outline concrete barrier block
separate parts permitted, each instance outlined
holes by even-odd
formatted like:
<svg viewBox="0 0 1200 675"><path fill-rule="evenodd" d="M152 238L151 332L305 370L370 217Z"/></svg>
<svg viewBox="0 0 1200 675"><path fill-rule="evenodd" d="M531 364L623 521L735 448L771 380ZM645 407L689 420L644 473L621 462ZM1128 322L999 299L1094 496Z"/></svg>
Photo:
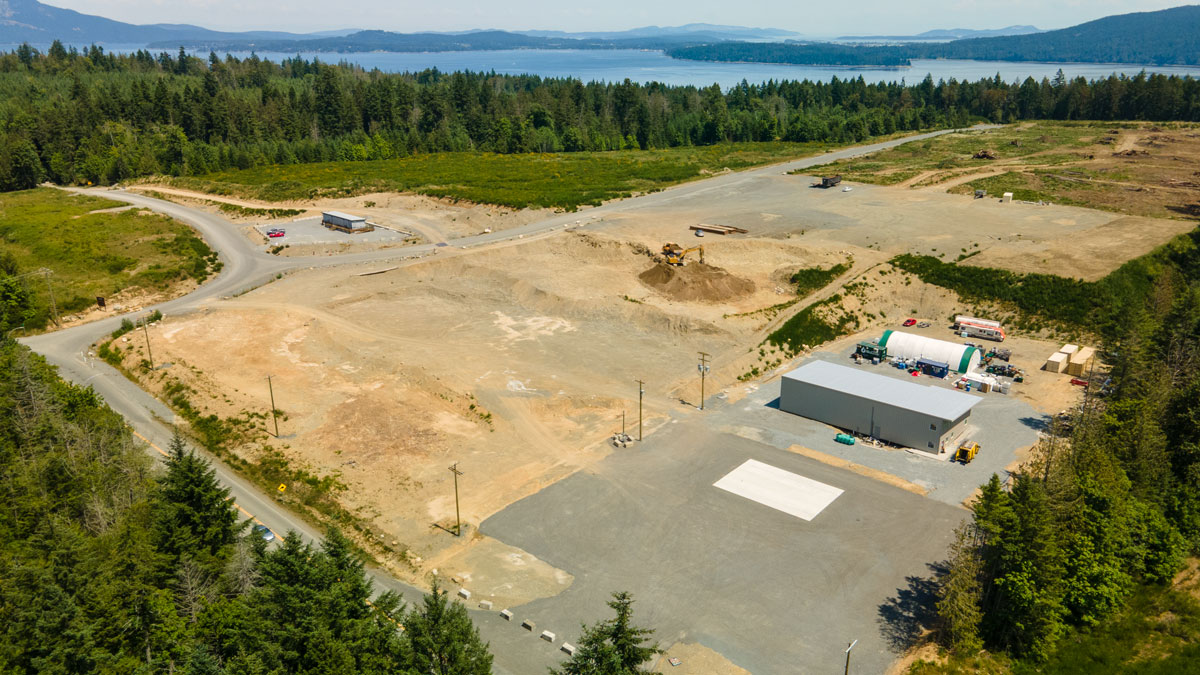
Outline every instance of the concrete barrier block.
<svg viewBox="0 0 1200 675"><path fill-rule="evenodd" d="M481 609L487 610L491 610L494 604L490 601L485 600L480 602L479 607Z"/></svg>
<svg viewBox="0 0 1200 675"><path fill-rule="evenodd" d="M555 633L545 630L541 633L540 638L548 642L554 643L556 637Z"/></svg>
<svg viewBox="0 0 1200 675"><path fill-rule="evenodd" d="M536 625L532 620L526 619L521 624L523 628L532 632L535 629Z"/></svg>
<svg viewBox="0 0 1200 675"><path fill-rule="evenodd" d="M513 617L513 613L508 609L500 610L500 615L506 620L511 621Z"/></svg>
<svg viewBox="0 0 1200 675"><path fill-rule="evenodd" d="M470 599L471 595L470 591L464 588L460 588L458 592L458 596L464 599Z"/></svg>
<svg viewBox="0 0 1200 675"><path fill-rule="evenodd" d="M570 656L574 656L577 648L569 643L565 642L561 645L560 650Z"/></svg>

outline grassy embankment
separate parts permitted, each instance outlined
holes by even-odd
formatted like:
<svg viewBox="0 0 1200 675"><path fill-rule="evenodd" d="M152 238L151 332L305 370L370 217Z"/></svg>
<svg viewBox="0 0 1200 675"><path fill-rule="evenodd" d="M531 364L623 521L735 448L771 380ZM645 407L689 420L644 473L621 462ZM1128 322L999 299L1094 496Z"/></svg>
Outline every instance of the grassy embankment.
<svg viewBox="0 0 1200 675"><path fill-rule="evenodd" d="M889 185L903 182L924 174L930 174L917 183L921 185L934 184L965 172L995 168L996 163L1016 160L1052 165L1079 159L1078 151L1091 145L1091 139L1104 131L1093 126L1056 123L1038 123L1026 126L1013 126L990 130L969 130L902 145L859 158L840 161L807 170L816 175L841 174L845 180L874 184ZM975 159L973 155L982 150L990 150L997 156L997 160Z"/></svg>
<svg viewBox="0 0 1200 675"><path fill-rule="evenodd" d="M825 143L748 143L661 150L522 155L503 155L487 153L441 153L391 160L274 166L216 173L196 178L162 179L176 187L270 202L282 202L327 197L343 197L378 191L413 192L430 196L520 208L551 208L571 210L609 200L652 191L728 169L735 170L818 154L831 147Z"/></svg>
<svg viewBox="0 0 1200 675"><path fill-rule="evenodd" d="M73 194L54 189L38 189L0 194L0 251L13 254L22 275L44 268L51 270L50 283L60 316L93 306L96 298L135 288L153 292L169 292L175 285L191 280L202 282L220 266L215 253L188 227L167 217L136 208L98 214L94 211L128 206L121 202ZM50 320L50 294L45 280L37 274L23 277L34 301L24 322L28 329L42 329Z"/></svg>
<svg viewBox="0 0 1200 675"><path fill-rule="evenodd" d="M806 171L824 175L839 173L847 180L888 186L911 180L914 188L951 184L949 193L970 194L981 188L994 197L1012 191L1015 200L1047 202L1101 209L1134 215L1175 218L1200 215L1200 207L1187 189L1196 182L1195 163L1200 157L1200 145L1193 124L1167 124L1096 122L1041 122L985 131L965 131L907 144L860 158L836 162ZM981 150L991 151L996 159L977 159L973 156Z"/></svg>

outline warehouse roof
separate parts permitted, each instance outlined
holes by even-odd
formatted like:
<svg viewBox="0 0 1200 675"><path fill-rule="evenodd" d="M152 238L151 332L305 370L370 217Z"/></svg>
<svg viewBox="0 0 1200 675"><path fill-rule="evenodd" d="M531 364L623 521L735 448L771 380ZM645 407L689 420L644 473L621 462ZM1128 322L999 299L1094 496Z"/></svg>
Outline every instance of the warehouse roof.
<svg viewBox="0 0 1200 675"><path fill-rule="evenodd" d="M819 360L810 362L784 375L782 377L899 408L947 420L955 420L976 405L980 399L964 393L903 380L893 377Z"/></svg>
<svg viewBox="0 0 1200 675"><path fill-rule="evenodd" d="M357 221L365 220L365 217L361 216L353 215L337 211L325 211L324 215L332 216L346 220Z"/></svg>

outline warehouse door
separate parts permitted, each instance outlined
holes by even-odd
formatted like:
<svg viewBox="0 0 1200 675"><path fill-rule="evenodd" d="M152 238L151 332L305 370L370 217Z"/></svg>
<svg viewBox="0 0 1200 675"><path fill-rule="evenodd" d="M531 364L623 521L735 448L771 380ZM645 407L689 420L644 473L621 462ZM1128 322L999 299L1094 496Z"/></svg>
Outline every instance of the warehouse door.
<svg viewBox="0 0 1200 675"><path fill-rule="evenodd" d="M871 436L877 439L881 438L881 428L875 421L875 408L876 407L872 406L871 411Z"/></svg>

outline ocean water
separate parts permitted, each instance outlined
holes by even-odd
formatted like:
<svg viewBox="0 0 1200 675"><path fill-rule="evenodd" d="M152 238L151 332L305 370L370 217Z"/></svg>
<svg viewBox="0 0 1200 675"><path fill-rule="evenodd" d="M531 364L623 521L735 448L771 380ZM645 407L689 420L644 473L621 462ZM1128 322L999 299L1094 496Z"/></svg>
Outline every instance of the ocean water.
<svg viewBox="0 0 1200 675"><path fill-rule="evenodd" d="M658 51L626 50L504 50L482 51L409 53L373 52L351 53L299 53L301 57L333 63L344 61L388 72L418 71L433 67L445 72L462 71L494 71L501 74L533 74L545 77L574 77L585 81L621 82L627 78L636 82L655 81L673 85L709 86L715 83L726 89L744 80L754 83L776 80L799 80L828 81L835 76L841 79L862 77L869 82L890 82L903 80L910 84L917 83L928 74L936 80L952 78L971 81L998 75L1007 82L1020 81L1032 75L1035 79L1052 78L1060 68L1068 78L1081 76L1091 79L1117 74L1135 75L1141 71L1200 77L1200 67L1171 67L1116 64L1078 64L953 60L919 60L904 68L864 68L801 66L780 64L722 63L673 59ZM259 57L277 61L295 55L288 53L258 52ZM237 57L249 56L249 52L233 52Z"/></svg>

